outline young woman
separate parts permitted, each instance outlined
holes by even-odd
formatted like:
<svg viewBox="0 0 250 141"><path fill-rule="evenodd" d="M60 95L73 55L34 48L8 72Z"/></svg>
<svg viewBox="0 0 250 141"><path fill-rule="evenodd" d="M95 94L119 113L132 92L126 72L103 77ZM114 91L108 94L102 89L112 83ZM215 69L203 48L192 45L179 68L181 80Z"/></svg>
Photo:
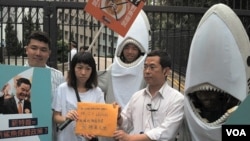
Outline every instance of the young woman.
<svg viewBox="0 0 250 141"><path fill-rule="evenodd" d="M79 95L79 100L82 102L88 102L105 103L104 99L104 95L100 88L97 85L97 75L96 64L94 59L91 53L87 52L78 52L72 59L70 66L70 70L67 77L67 82L63 83L58 87L56 96L54 97L52 105L53 111L53 117L54 121L58 124L62 124L67 120L72 120L72 122L63 129L58 131L58 141L84 141L90 139L94 137L93 135L89 135L79 136L74 133L75 129L75 122L78 118L78 113L76 112L77 104L78 100L77 95Z"/></svg>

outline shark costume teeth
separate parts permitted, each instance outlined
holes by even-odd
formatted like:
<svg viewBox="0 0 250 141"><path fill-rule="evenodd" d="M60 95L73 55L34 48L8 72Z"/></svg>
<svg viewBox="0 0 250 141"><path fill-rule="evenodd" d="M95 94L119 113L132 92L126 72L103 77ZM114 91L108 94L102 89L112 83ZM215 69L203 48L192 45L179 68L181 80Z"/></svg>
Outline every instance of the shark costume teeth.
<svg viewBox="0 0 250 141"><path fill-rule="evenodd" d="M143 10L141 10L130 28L125 37L120 36L118 37L117 46L114 59L114 63L112 64L111 73L111 77L113 86L113 90L116 101L123 107L125 107L125 106L132 95L137 91L141 89L144 82L143 73L144 61L149 50L150 49L151 35L150 25L147 17ZM139 58L133 62L128 64L123 62L120 57L123 49L128 43L132 43L136 45L140 50L141 54Z"/></svg>
<svg viewBox="0 0 250 141"><path fill-rule="evenodd" d="M191 141L221 141L221 126L236 109L241 102L245 99L249 91L249 87L247 87L247 80L249 80L250 70L247 61L250 55L249 39L243 26L240 20L231 8L223 4L216 4L207 11L202 18L197 28L191 44L187 69L184 94L185 92L185 104L184 108L185 114L185 122L190 133ZM186 141L190 140L184 139Z"/></svg>

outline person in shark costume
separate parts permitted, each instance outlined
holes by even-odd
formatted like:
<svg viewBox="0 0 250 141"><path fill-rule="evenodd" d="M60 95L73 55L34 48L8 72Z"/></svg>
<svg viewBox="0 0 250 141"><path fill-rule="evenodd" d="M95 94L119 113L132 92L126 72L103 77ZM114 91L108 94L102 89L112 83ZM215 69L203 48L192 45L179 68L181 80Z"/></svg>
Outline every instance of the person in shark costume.
<svg viewBox="0 0 250 141"><path fill-rule="evenodd" d="M179 135L178 141L221 141L222 136L221 127L246 97L249 92L249 87L247 87L247 80L249 80L250 70L247 62L250 52L249 38L238 16L227 6L223 4L217 4L209 8L202 18L197 28L191 44L187 69L184 94L185 94L184 107L184 123Z"/></svg>
<svg viewBox="0 0 250 141"><path fill-rule="evenodd" d="M106 103L110 103L117 102L122 108L126 105L132 94L144 87L145 83L143 77L143 73L144 61L146 56L149 49L151 39L150 32L150 27L149 22L146 15L142 9L127 33L125 37L120 36L118 37L117 46L115 54L113 63L107 70L98 72L99 87L104 91L105 95L105 99ZM124 48L127 44L131 44L131 43L137 46L141 52L139 57L131 63L126 63L122 61L122 52Z"/></svg>
<svg viewBox="0 0 250 141"><path fill-rule="evenodd" d="M120 36L118 37L117 46L114 58L114 62L107 70L98 72L98 84L105 94L105 102L110 103L117 102L123 109L133 94L137 91L146 86L146 83L144 82L143 73L144 61L148 52L150 48L151 36L151 32L149 22L146 14L141 10L134 22L127 33L125 37ZM140 56L136 60L131 63L124 63L122 56L122 52L124 48L127 44L131 44L131 43L135 45L139 48L140 52ZM100 137L98 141L114 141L113 138L104 137Z"/></svg>

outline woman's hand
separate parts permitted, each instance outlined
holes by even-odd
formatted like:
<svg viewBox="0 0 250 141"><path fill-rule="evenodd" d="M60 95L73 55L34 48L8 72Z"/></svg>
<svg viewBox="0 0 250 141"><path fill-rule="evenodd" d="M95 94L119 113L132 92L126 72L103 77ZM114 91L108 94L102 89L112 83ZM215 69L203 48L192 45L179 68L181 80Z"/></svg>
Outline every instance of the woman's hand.
<svg viewBox="0 0 250 141"><path fill-rule="evenodd" d="M95 135L91 135L82 133L81 136L85 137L86 139L90 140L96 137Z"/></svg>
<svg viewBox="0 0 250 141"><path fill-rule="evenodd" d="M130 138L129 134L128 134L122 130L116 130L114 133L113 137L115 140L122 141L129 141L130 140L129 136Z"/></svg>
<svg viewBox="0 0 250 141"><path fill-rule="evenodd" d="M78 120L78 114L76 110L72 110L68 111L68 113L66 115L66 119L67 119L76 120L74 121Z"/></svg>

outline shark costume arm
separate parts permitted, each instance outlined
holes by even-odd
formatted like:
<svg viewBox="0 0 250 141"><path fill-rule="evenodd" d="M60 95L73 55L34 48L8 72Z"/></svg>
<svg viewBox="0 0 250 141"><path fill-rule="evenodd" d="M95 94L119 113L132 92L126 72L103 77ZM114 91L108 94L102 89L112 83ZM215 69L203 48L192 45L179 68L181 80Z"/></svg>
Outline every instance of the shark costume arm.
<svg viewBox="0 0 250 141"><path fill-rule="evenodd" d="M250 52L249 39L243 26L240 20L231 8L223 4L216 4L207 11L202 18L197 28L191 44L185 82L185 98L184 103L185 127L180 135L180 140L187 141L221 141L221 125L230 117L231 113L235 111L240 104L246 97L250 87L247 87L247 81L249 78L249 68L247 62Z"/></svg>
<svg viewBox="0 0 250 141"><path fill-rule="evenodd" d="M122 108L126 105L131 96L137 91L146 86L144 81L143 74L144 60L149 50L150 43L151 39L150 32L150 27L149 22L146 15L143 10L141 10L127 33L125 37L119 36L115 53L114 60L113 64L104 72L99 72L98 79L99 79L98 83L101 88L105 93L105 98L107 103L112 103L115 101L119 103ZM130 43L135 44L139 49L141 53L140 57L132 63L125 63L120 59L122 52L123 48Z"/></svg>
<svg viewBox="0 0 250 141"><path fill-rule="evenodd" d="M112 81L107 79L110 78L110 69L112 65L110 65L106 70L100 71L97 72L98 76L98 86L101 88L105 95L106 95L106 94L108 90L108 84L111 83L111 82ZM107 83L108 82L110 83Z"/></svg>

